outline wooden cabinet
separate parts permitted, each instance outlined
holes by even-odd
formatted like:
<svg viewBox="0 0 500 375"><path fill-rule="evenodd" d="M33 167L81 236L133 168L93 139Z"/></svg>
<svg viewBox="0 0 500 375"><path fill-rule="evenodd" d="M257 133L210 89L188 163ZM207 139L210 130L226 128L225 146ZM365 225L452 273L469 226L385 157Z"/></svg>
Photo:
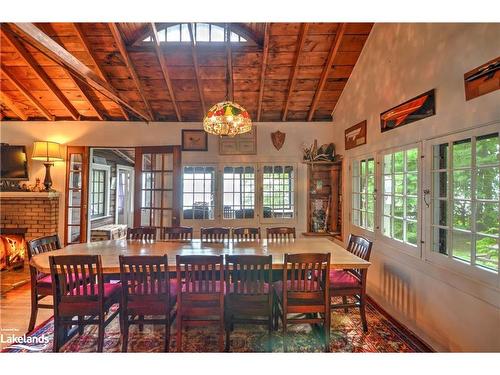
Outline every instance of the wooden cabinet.
<svg viewBox="0 0 500 375"><path fill-rule="evenodd" d="M308 196L307 203L307 232L302 234L306 236L332 236L341 239L342 225L342 189L341 185L342 173L342 161L336 162L306 162L308 169L308 183L307 192Z"/></svg>

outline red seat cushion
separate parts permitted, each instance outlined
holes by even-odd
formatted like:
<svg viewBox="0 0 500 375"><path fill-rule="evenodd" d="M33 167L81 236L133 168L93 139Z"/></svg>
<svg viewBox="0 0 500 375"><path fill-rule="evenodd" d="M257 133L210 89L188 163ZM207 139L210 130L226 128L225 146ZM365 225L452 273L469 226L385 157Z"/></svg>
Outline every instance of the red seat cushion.
<svg viewBox="0 0 500 375"><path fill-rule="evenodd" d="M44 295L51 295L52 293L52 278L50 274L46 275L41 274L43 275L37 280L37 283L38 293ZM78 273L78 278L82 280L82 275Z"/></svg>
<svg viewBox="0 0 500 375"><path fill-rule="evenodd" d="M127 308L128 314L137 315L163 315L167 313L168 309L172 309L176 302L178 290L177 285L177 279L170 279L170 304L168 305L161 295L139 294L129 295L127 299Z"/></svg>
<svg viewBox="0 0 500 375"><path fill-rule="evenodd" d="M98 314L99 310L97 295L95 295L95 300L88 300L92 298L90 295L91 291L91 285L83 286L83 285L79 287L81 299L79 298L75 301L68 301L60 302L58 308L59 314L68 316L85 315L93 315ZM104 306L105 310L114 304L119 302L122 288L120 283L103 283L104 295L103 297L104 301ZM88 295L84 297L83 292L86 287ZM96 286L96 293L97 291L97 284Z"/></svg>
<svg viewBox="0 0 500 375"><path fill-rule="evenodd" d="M358 279L348 272L343 270L330 270L330 288L333 289L357 288L361 288L361 284Z"/></svg>

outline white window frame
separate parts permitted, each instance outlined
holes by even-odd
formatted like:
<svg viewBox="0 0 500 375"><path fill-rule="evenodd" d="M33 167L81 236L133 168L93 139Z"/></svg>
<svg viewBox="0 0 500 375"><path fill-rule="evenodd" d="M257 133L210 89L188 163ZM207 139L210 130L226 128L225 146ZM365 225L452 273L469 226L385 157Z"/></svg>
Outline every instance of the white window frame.
<svg viewBox="0 0 500 375"><path fill-rule="evenodd" d="M91 163L90 170L91 181L89 189L90 198L89 201L89 216L91 221L101 220L105 218L110 217L110 192L111 170L111 166L102 164ZM92 217L91 208L92 210L93 185L93 174L94 170L100 170L105 172L104 191L104 200L105 198L104 207L104 215Z"/></svg>
<svg viewBox="0 0 500 375"><path fill-rule="evenodd" d="M424 256L426 261L446 268L477 281L477 280L500 287L500 272L496 273L485 268L480 268L453 258L451 252L447 255L432 251L432 221L433 207L432 196L433 146L445 143L450 143L469 138L474 138L498 132L500 135L500 126L496 124L492 125L484 126L468 130L455 132L447 135L426 140L425 142L425 152L428 156L426 161L424 186L431 192L426 198L429 203L429 207L425 206L425 222L426 226L425 243L426 243ZM450 201L452 200L450 193L452 187L448 179L448 194L447 198L448 206L448 219L450 225L451 223L451 208ZM451 149L448 152L448 158L451 158ZM475 146L471 150L475 155ZM472 189L476 188L471 184ZM453 170L448 167L448 171ZM475 254L471 254L471 259L474 255Z"/></svg>
<svg viewBox="0 0 500 375"><path fill-rule="evenodd" d="M373 236L377 226L377 214L378 190L377 186L378 186L377 176L378 168L376 155L375 153L371 153L356 157L355 157L350 160L349 172L350 186L350 197L349 210L350 208L349 216L351 225L359 231L367 232L369 238ZM374 196L373 229L368 228L354 223L354 216L353 214L355 209L353 204L354 194L362 194L359 192L355 192L354 189L354 183L353 185L355 165L358 164L358 170L360 163L363 161L373 160L374 166L374 171L373 175L374 181L374 190L373 194ZM365 214L367 211L365 209Z"/></svg>
<svg viewBox="0 0 500 375"><path fill-rule="evenodd" d="M218 197L217 210L216 208L217 216L222 224L223 225L237 227L237 226L250 225L254 222L257 223L259 220L260 207L259 202L259 175L260 177L258 164L246 163L220 163L218 171L219 175L217 179L219 180L220 191ZM226 219L224 217L224 168L227 167L254 167L254 218Z"/></svg>
<svg viewBox="0 0 500 375"><path fill-rule="evenodd" d="M381 244L383 244L394 250L404 253L413 257L422 258L422 232L423 224L421 190L422 192L422 160L423 156L422 151L422 141L408 144L390 148L378 151L376 157L376 177L377 185L376 203L375 240ZM394 153L400 151L417 148L418 152L417 163L417 213L416 218L417 230L416 247L404 242L384 235L382 228L383 223L384 185L383 171L384 155Z"/></svg>
<svg viewBox="0 0 500 375"><path fill-rule="evenodd" d="M202 225L213 226L219 219L218 202L220 201L218 185L219 183L218 178L219 172L217 164L209 163L211 164L195 163L188 163L183 165L181 171L182 188L181 201L180 208L181 206L181 221L189 225L196 226ZM213 219L189 219L184 218L184 169L187 167L213 167L215 172L214 175L214 215Z"/></svg>

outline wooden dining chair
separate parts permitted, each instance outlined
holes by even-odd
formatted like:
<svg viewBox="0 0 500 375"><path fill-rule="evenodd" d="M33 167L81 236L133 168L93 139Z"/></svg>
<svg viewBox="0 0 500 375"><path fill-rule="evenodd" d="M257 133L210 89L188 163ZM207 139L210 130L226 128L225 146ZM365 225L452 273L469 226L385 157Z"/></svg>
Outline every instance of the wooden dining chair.
<svg viewBox="0 0 500 375"><path fill-rule="evenodd" d="M348 269L344 270L330 270L330 293L332 297L342 296L342 303L335 304L331 304L331 309L338 309L343 308L347 314L349 308L355 307L359 308L364 333L368 331L366 315L366 287L367 273L368 269ZM357 256L369 262L373 242L363 237L350 234L347 250ZM354 302L348 302L348 297L354 298Z"/></svg>
<svg viewBox="0 0 500 375"><path fill-rule="evenodd" d="M201 241L204 242L224 242L229 240L230 238L230 229L226 227L207 227L203 228L202 226L201 231Z"/></svg>
<svg viewBox="0 0 500 375"><path fill-rule="evenodd" d="M54 304L54 338L53 351L58 352L62 343L63 338L69 327L77 325L81 332L86 325L98 325L98 344L97 351L102 353L104 345L104 332L106 327L120 312L121 283L104 283L103 278L101 258L99 255L71 255L69 256L50 256L49 261L52 279L52 289ZM109 310L114 304L118 304L118 308L110 315ZM73 317L79 317L75 321Z"/></svg>
<svg viewBox="0 0 500 375"><path fill-rule="evenodd" d="M233 329L234 324L251 324L268 325L269 343L268 351L272 351L270 337L273 327L273 302L272 279L272 256L244 255L225 255L226 275L225 315L226 333L226 343L225 350L229 352L230 344L230 333Z"/></svg>
<svg viewBox="0 0 500 375"><path fill-rule="evenodd" d="M137 227L133 228L128 228L127 231L127 239L132 240L148 240L152 241L156 240L156 228L152 227Z"/></svg>
<svg viewBox="0 0 500 375"><path fill-rule="evenodd" d="M179 226L177 227L165 227L164 230L164 239L169 240L174 240L191 241L193 238L193 227Z"/></svg>
<svg viewBox="0 0 500 375"><path fill-rule="evenodd" d="M296 237L296 232L295 227L273 227L271 228L267 228L266 230L266 234L267 240L279 241L283 241L295 239Z"/></svg>
<svg viewBox="0 0 500 375"><path fill-rule="evenodd" d="M233 228L232 233L232 240L235 241L251 241L260 240L261 238L261 232L259 227L256 228L252 227L236 227L238 228Z"/></svg>
<svg viewBox="0 0 500 375"><path fill-rule="evenodd" d="M287 351L287 325L292 324L302 324L306 323L313 324L321 323L323 325L324 345L325 351L329 352L330 338L330 290L329 285L330 253L301 253L297 254L284 254L283 280L274 283L276 315L276 319L281 318L282 323L284 351ZM295 315L288 318L288 314L305 314L305 318Z"/></svg>
<svg viewBox="0 0 500 375"><path fill-rule="evenodd" d="M168 261L167 255L161 256L119 256L122 291L121 312L123 334L122 347L122 352L127 352L129 329L130 324L139 324L142 328L142 324L161 324L165 326L164 352L168 352L170 343L170 327L174 317L174 308L177 296L177 280L169 278Z"/></svg>
<svg viewBox="0 0 500 375"><path fill-rule="evenodd" d="M196 326L217 325L219 328L219 350L224 351L224 264L222 255L218 256L202 255L184 256L176 255L176 265L177 285L181 286L177 293L177 315L176 319L177 325L177 332L176 343L178 352L182 352L182 336L183 328L187 326Z"/></svg>
<svg viewBox="0 0 500 375"><path fill-rule="evenodd" d="M39 272L35 267L29 264L31 287L31 314L28 328L28 332L30 332L34 329L39 308L50 309L54 308L52 304L40 303L41 300L48 296L52 295L52 279L50 273L49 275ZM43 253L49 252L54 250L61 249L61 244L58 235L52 235L31 240L27 242L28 259L31 260L33 256Z"/></svg>

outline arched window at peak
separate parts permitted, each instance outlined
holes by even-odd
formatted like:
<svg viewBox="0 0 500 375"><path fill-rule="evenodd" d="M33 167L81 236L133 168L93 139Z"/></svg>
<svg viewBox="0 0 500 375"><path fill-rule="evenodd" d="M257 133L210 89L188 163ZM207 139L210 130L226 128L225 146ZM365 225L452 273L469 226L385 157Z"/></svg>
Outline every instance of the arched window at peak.
<svg viewBox="0 0 500 375"><path fill-rule="evenodd" d="M193 26L193 35L196 42L222 43L227 42L228 34L226 29L224 26L207 23L195 23ZM191 42L191 39L187 22L179 24L173 25L157 31L157 35L159 42L176 43ZM229 42L244 43L248 42L247 38L239 34L235 31L231 30L229 37ZM142 42L152 42L152 37L148 35Z"/></svg>

